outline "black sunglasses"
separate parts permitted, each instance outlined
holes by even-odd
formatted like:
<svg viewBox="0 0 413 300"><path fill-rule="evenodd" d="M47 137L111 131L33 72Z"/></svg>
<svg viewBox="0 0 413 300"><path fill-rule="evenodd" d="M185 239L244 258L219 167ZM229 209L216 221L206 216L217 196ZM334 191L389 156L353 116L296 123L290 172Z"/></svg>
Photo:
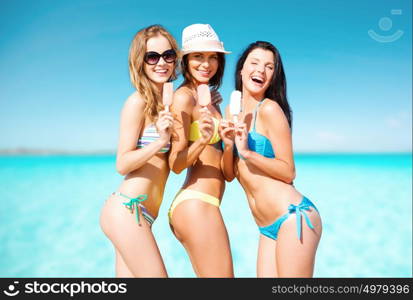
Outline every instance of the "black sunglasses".
<svg viewBox="0 0 413 300"><path fill-rule="evenodd" d="M177 56L176 52L172 49L169 49L160 54L154 51L150 51L146 53L145 52L144 60L147 64L152 65L154 65L158 63L161 57L163 58L165 62L170 63L174 63L177 57Z"/></svg>

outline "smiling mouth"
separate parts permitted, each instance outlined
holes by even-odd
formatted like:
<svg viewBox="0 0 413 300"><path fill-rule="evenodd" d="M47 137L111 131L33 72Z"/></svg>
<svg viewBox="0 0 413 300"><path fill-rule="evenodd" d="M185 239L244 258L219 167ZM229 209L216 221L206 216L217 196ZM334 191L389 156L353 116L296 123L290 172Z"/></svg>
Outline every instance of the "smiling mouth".
<svg viewBox="0 0 413 300"><path fill-rule="evenodd" d="M198 71L200 75L204 77L208 77L210 73L210 71Z"/></svg>
<svg viewBox="0 0 413 300"><path fill-rule="evenodd" d="M261 85L264 84L264 80L261 78L256 76L252 76L251 79L252 81Z"/></svg>
<svg viewBox="0 0 413 300"><path fill-rule="evenodd" d="M155 73L161 75L166 75L168 71L169 70L155 70Z"/></svg>

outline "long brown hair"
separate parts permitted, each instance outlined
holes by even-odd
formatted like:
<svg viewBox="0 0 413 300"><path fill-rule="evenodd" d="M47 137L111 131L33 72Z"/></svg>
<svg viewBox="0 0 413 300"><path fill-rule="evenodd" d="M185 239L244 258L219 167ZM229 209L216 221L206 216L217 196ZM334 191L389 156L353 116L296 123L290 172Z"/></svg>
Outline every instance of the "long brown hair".
<svg viewBox="0 0 413 300"><path fill-rule="evenodd" d="M235 75L235 88L240 91L242 91L242 79L240 73L246 60L248 56L254 49L259 48L270 51L274 54L274 60L275 70L269 86L265 92L265 97L277 102L282 109L286 117L289 124L290 128L292 127L292 113L287 97L287 86L285 74L280 54L276 47L270 43L265 41L257 41L248 45L248 46L241 55L237 62L236 66Z"/></svg>
<svg viewBox="0 0 413 300"><path fill-rule="evenodd" d="M163 108L162 104L160 100L161 96L160 92L153 82L148 77L144 70L144 56L146 52L146 44L149 39L160 35L166 38L169 42L173 50L178 54L179 52L177 43L173 36L163 27L160 25L152 25L138 31L131 43L129 51L129 70L131 82L143 98L146 104L144 112L152 121L156 118L158 114ZM176 79L177 76L176 71L177 63L175 61L174 70L169 81Z"/></svg>

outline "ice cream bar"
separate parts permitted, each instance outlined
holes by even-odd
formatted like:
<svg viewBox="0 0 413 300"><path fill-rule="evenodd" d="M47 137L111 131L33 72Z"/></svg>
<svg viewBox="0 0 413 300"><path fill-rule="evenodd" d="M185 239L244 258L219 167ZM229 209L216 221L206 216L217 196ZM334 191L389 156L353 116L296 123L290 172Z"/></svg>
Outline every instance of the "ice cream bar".
<svg viewBox="0 0 413 300"><path fill-rule="evenodd" d="M165 110L168 111L169 111L169 106L172 105L173 99L173 83L171 82L167 82L163 84L163 90L162 97L163 105L165 106Z"/></svg>
<svg viewBox="0 0 413 300"><path fill-rule="evenodd" d="M242 95L240 91L236 90L235 90L231 93L230 100L230 113L233 117L234 122L238 122L238 115L240 114L241 110L241 99Z"/></svg>
<svg viewBox="0 0 413 300"><path fill-rule="evenodd" d="M209 87L205 84L200 84L197 89L198 99L199 104L204 107L208 106L211 102L211 95Z"/></svg>

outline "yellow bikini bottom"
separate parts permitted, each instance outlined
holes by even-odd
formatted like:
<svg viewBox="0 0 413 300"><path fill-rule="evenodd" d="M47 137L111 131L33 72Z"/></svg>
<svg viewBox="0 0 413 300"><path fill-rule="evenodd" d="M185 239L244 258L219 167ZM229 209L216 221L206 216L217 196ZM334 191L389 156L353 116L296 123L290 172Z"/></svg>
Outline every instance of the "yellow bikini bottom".
<svg viewBox="0 0 413 300"><path fill-rule="evenodd" d="M219 207L221 201L217 198L205 193L193 190L185 189L181 189L177 194L174 199L169 210L168 214L169 218L169 221L171 224L172 214L177 205L186 200L193 199L198 199L204 202L208 203L217 207Z"/></svg>

